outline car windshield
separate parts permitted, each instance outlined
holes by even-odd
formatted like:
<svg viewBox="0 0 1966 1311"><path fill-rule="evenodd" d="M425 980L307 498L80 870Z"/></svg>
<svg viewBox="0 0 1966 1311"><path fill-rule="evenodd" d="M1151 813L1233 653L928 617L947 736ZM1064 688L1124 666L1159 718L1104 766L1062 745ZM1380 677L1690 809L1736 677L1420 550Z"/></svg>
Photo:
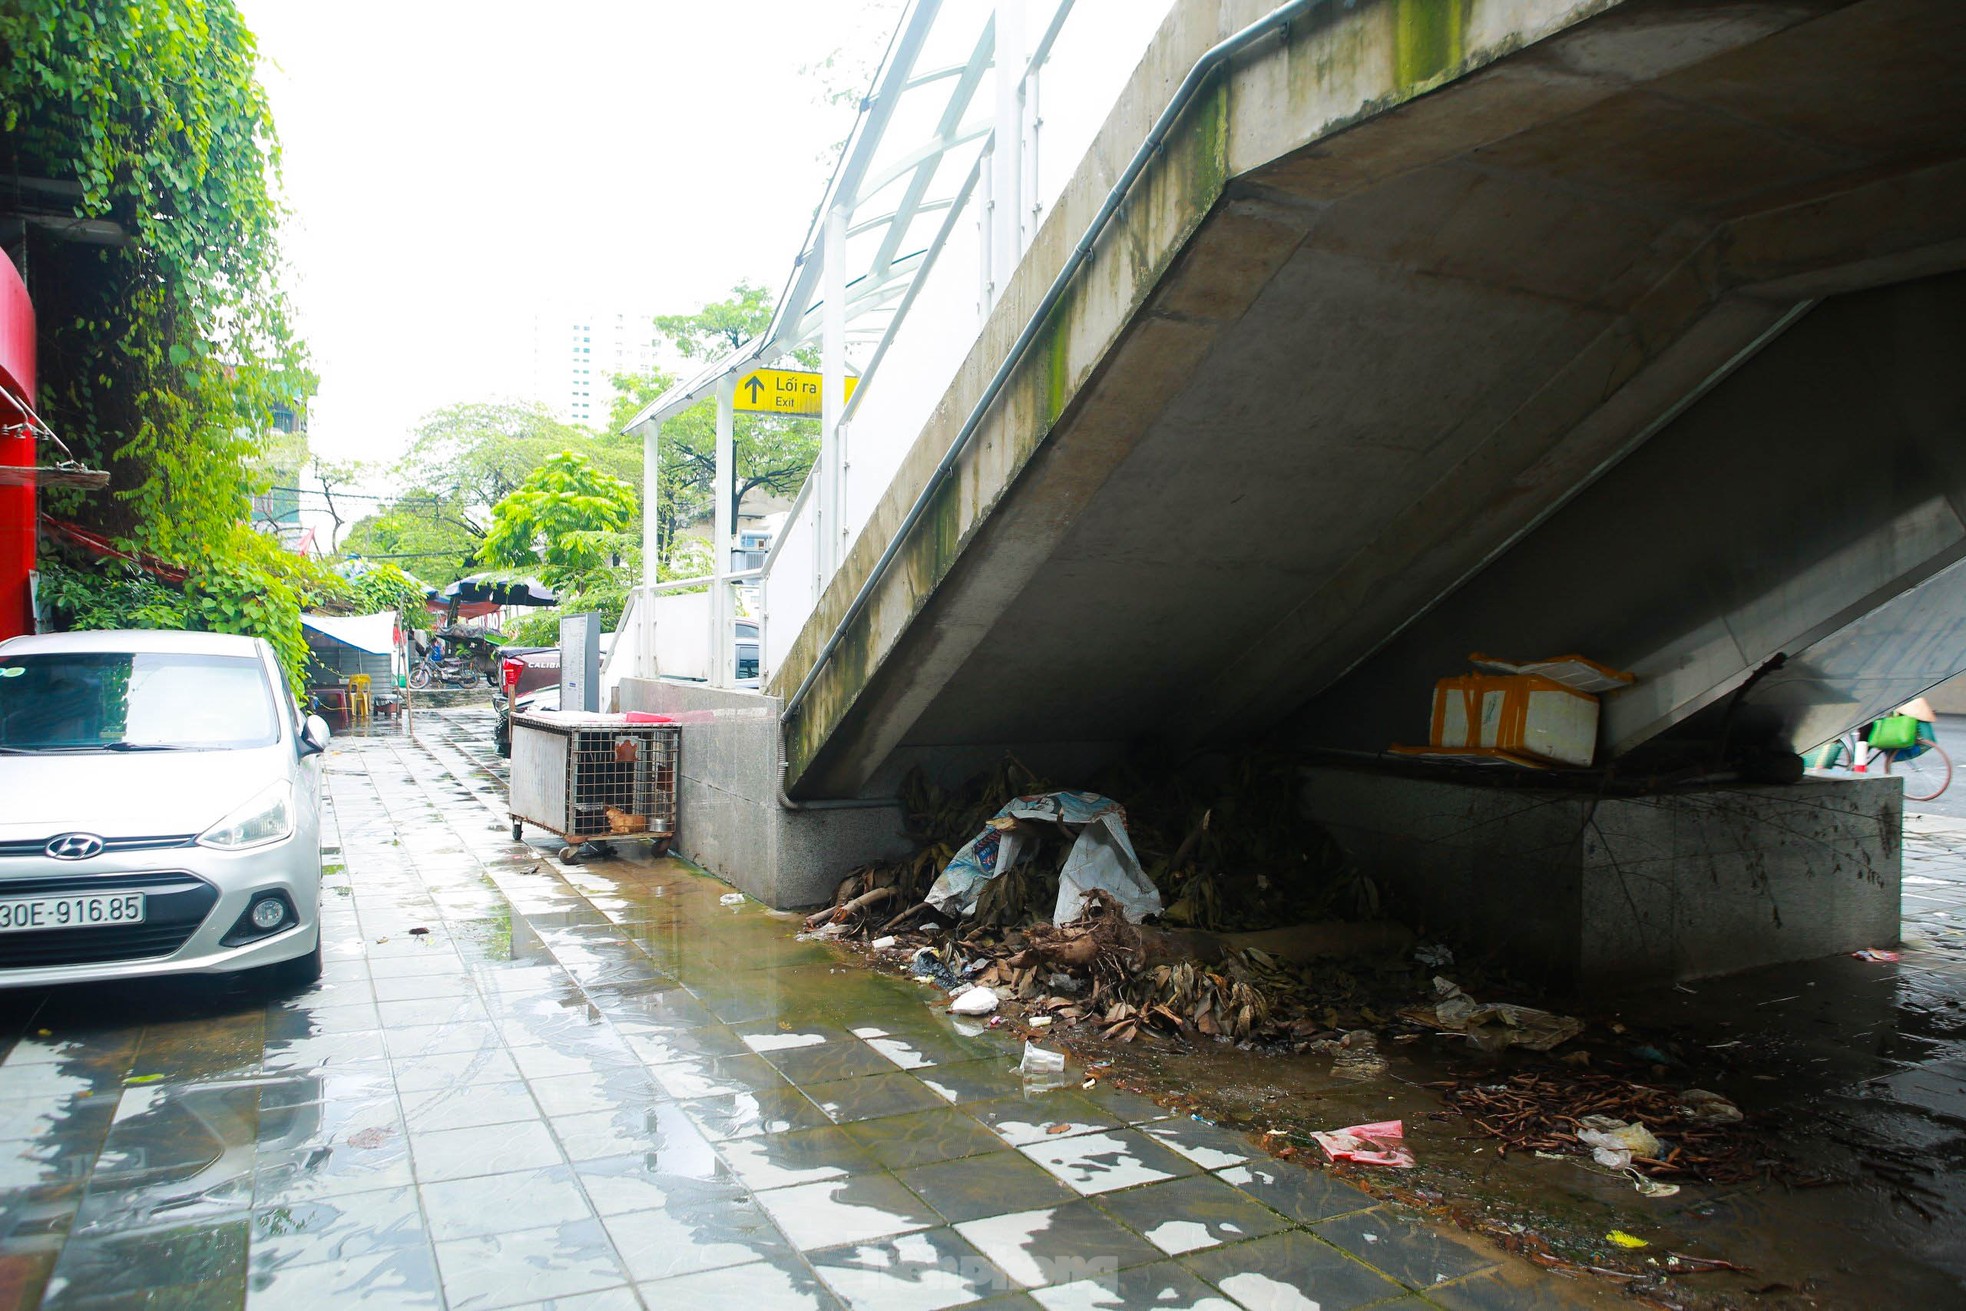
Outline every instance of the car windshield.
<svg viewBox="0 0 1966 1311"><path fill-rule="evenodd" d="M26 654L0 658L0 747L12 751L46 751L237 748L270 745L278 741L277 711L261 663L255 658L172 653L74 652Z"/></svg>

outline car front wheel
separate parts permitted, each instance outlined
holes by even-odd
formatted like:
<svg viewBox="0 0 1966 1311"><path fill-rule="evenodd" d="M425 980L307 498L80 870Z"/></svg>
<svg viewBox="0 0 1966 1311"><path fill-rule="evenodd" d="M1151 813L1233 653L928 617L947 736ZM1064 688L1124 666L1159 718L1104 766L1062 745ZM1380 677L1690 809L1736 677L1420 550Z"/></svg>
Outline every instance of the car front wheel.
<svg viewBox="0 0 1966 1311"><path fill-rule="evenodd" d="M262 975L269 991L283 995L297 992L317 982L323 971L323 954L321 941L318 936L315 947L305 955L264 967Z"/></svg>

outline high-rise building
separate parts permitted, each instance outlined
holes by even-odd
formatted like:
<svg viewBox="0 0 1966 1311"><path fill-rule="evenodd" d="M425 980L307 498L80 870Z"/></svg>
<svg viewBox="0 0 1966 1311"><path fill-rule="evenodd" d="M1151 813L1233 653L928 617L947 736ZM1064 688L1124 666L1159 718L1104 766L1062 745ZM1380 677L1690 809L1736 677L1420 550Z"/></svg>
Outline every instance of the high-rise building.
<svg viewBox="0 0 1966 1311"><path fill-rule="evenodd" d="M542 311L533 318L533 395L564 421L595 427L606 426L614 394L612 379L615 374L647 372L658 366L661 342L648 313L590 308Z"/></svg>

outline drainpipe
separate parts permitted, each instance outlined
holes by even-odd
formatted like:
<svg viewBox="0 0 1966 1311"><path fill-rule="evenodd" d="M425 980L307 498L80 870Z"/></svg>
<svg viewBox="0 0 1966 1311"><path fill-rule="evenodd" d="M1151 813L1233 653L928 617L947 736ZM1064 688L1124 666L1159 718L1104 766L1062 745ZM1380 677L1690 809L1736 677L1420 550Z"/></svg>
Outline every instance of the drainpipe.
<svg viewBox="0 0 1966 1311"><path fill-rule="evenodd" d="M790 798L784 788L784 771L789 768L789 761L781 761L779 767L779 777L776 789L778 803L784 810L796 812L842 810L880 809L900 806L899 799L867 799L863 798L819 799L800 801Z"/></svg>

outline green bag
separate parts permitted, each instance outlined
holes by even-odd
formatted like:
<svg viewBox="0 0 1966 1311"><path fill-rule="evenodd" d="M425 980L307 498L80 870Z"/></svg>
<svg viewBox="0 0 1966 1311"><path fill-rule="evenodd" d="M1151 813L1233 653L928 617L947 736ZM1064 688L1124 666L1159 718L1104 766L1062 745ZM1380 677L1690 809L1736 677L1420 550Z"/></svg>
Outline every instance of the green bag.
<svg viewBox="0 0 1966 1311"><path fill-rule="evenodd" d="M1917 744L1920 721L1910 715L1893 715L1879 719L1871 725L1867 740L1871 747L1884 750L1894 750L1907 748Z"/></svg>

